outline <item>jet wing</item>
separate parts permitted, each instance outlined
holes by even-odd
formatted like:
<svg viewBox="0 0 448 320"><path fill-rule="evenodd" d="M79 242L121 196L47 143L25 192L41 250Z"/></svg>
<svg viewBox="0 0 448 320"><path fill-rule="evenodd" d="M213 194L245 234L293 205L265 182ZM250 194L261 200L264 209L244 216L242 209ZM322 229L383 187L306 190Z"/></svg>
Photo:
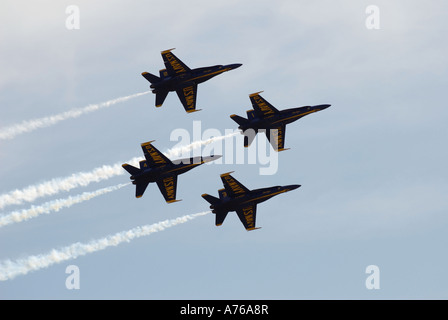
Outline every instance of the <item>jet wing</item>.
<svg viewBox="0 0 448 320"><path fill-rule="evenodd" d="M141 198L143 195L149 183L150 182L138 182L136 185L136 198Z"/></svg>
<svg viewBox="0 0 448 320"><path fill-rule="evenodd" d="M250 231L256 229L255 227L256 219L256 204L248 204L236 210L238 216L247 231Z"/></svg>
<svg viewBox="0 0 448 320"><path fill-rule="evenodd" d="M262 92L260 92L249 95L251 103L252 103L254 111L256 115L264 117L268 117L272 116L277 113L279 113L279 111L273 106L258 94Z"/></svg>
<svg viewBox="0 0 448 320"><path fill-rule="evenodd" d="M191 69L187 66L178 58L170 51L174 49L170 49L168 50L162 51L161 53L168 75L175 75L191 71Z"/></svg>
<svg viewBox="0 0 448 320"><path fill-rule="evenodd" d="M243 195L251 190L248 189L242 184L230 175L233 172L228 172L230 173L221 174L221 179L223 183L227 195L233 198Z"/></svg>
<svg viewBox="0 0 448 320"><path fill-rule="evenodd" d="M146 160L150 167L172 164L171 159L170 161L167 157L151 144L154 141L148 141L150 142L142 143L141 146Z"/></svg>
<svg viewBox="0 0 448 320"><path fill-rule="evenodd" d="M177 179L177 175L172 175L156 181L159 188L166 202L169 203L175 202L181 200L176 200Z"/></svg>
<svg viewBox="0 0 448 320"><path fill-rule="evenodd" d="M279 151L288 150L284 148L285 138L286 125L282 125L280 126L271 128L266 130L266 134L267 138L271 144L274 149L274 150Z"/></svg>
<svg viewBox="0 0 448 320"><path fill-rule="evenodd" d="M186 112L188 113L200 110L196 110L196 102L197 88L197 84L191 83L193 84L188 85L176 90L176 92Z"/></svg>

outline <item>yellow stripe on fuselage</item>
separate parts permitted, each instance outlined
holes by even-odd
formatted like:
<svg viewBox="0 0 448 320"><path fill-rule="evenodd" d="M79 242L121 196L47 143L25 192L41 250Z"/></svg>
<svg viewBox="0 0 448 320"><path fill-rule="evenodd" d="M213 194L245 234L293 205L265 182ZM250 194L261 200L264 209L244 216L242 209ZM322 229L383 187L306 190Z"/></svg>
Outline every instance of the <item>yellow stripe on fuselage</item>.
<svg viewBox="0 0 448 320"><path fill-rule="evenodd" d="M212 73L205 74L194 78L188 79L188 81L192 81L198 79L212 75L218 74L226 71L230 70L228 67L227 69L223 69L223 70L216 71Z"/></svg>
<svg viewBox="0 0 448 320"><path fill-rule="evenodd" d="M272 123L273 124L280 122L282 122L286 120L295 119L293 118L301 117L306 115L317 111L318 110L312 110L310 111L296 115L294 115L290 117L281 119L282 120L278 120Z"/></svg>
<svg viewBox="0 0 448 320"><path fill-rule="evenodd" d="M206 162L201 161L203 162L197 163L195 163L180 167L172 169L173 170L166 171L166 173L167 173L171 172L176 171L190 167L199 165L204 163Z"/></svg>
<svg viewBox="0 0 448 320"><path fill-rule="evenodd" d="M288 190L283 190L281 191L280 191L273 193L265 195L255 198L248 200L242 203L245 203L250 202L261 199L268 197L274 196L279 194L282 193L286 192Z"/></svg>

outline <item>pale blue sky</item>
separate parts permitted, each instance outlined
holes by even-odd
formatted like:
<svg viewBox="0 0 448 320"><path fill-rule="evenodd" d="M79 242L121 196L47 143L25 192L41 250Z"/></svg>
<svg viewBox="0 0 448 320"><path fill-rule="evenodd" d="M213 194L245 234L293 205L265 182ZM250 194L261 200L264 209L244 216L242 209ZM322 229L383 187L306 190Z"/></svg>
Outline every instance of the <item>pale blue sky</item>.
<svg viewBox="0 0 448 320"><path fill-rule="evenodd" d="M140 143L152 140L164 152L177 143L168 139L174 129L192 130L193 121L201 121L203 130L210 128L221 130L236 128L229 114L243 115L250 108L249 93L265 90L262 95L278 109L328 103L333 106L287 126L285 146L292 149L279 154L279 171L273 176L260 176L258 165L204 165L179 177L177 195L181 202L167 205L154 184L149 186L142 199L136 199L131 186L54 213L0 228L0 261L42 253L80 241L85 242L139 226L207 210L209 205L200 196L203 192L215 195L222 185L218 175L229 171L250 189L274 185L301 184L301 188L258 205L257 231L246 232L233 212L221 227L215 227L212 214L131 242L0 282L0 299L382 299L447 298L446 259L447 194L446 103L447 74L446 13L448 6L444 1L419 2L395 1L176 1L57 1L4 1L0 3L0 79L1 127L148 90L148 83L140 74L144 71L155 73L164 66L159 52L169 48L191 68L220 64L240 63L244 66L199 85L197 105L202 111L186 115L175 93L169 95L162 108L155 109L152 93L85 116L0 142L0 194L59 177L140 156ZM34 204L130 181L128 174L38 200ZM81 289L67 291L65 268L73 263L79 267L81 274ZM365 268L374 263L381 271L381 289L367 291ZM74 4L80 7L80 30L66 30L66 6ZM373 4L380 9L380 30L367 30L365 7ZM4 207L2 214L32 205Z"/></svg>

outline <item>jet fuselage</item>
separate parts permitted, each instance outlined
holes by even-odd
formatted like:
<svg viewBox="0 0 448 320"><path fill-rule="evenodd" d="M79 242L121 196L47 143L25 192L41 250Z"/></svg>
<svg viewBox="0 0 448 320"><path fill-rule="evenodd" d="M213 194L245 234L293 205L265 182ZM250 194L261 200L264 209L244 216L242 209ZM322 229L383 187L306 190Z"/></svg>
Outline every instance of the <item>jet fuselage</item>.
<svg viewBox="0 0 448 320"><path fill-rule="evenodd" d="M227 196L220 198L220 202L216 204L209 206L213 213L235 211L241 207L249 203L257 204L265 201L279 194L287 192L298 188L301 185L289 185L287 186L278 186L256 189L252 190L249 192L238 197L234 197L234 198Z"/></svg>
<svg viewBox="0 0 448 320"><path fill-rule="evenodd" d="M173 164L166 165L154 167L150 167L146 165L146 161L141 161L141 169L140 173L134 174L129 178L134 182L131 183L136 184L144 181L149 182L155 182L166 177L171 176L174 174L177 175L184 173L200 165L220 158L220 155L215 155L211 156L201 157L202 156L175 160L172 160Z"/></svg>
<svg viewBox="0 0 448 320"><path fill-rule="evenodd" d="M186 85L191 84L199 84L208 80L224 72L232 70L238 68L243 64L231 64L227 65L218 65L193 69L191 71L183 72L178 73L180 74L169 75L162 77L160 82L150 84L153 93L157 93L159 91L175 91L179 89L185 88Z"/></svg>
<svg viewBox="0 0 448 320"><path fill-rule="evenodd" d="M293 122L309 114L326 109L331 105L327 104L322 104L324 105L309 106L293 108L282 110L277 113L272 113L272 115L262 116L263 117L256 116L252 118L249 117L248 121L237 128L244 131L248 129L254 129L254 130L275 128L281 125L285 125Z"/></svg>

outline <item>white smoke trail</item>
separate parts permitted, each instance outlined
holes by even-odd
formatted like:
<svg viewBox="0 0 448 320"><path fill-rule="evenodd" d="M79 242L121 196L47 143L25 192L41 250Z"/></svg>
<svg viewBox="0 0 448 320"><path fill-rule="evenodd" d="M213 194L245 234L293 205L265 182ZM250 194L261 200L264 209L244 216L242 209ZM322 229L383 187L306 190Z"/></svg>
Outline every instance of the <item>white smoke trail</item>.
<svg viewBox="0 0 448 320"><path fill-rule="evenodd" d="M129 183L125 184L121 184L114 186L104 188L91 192L85 192L81 194L62 199L58 199L50 201L38 206L32 206L32 208L15 211L5 215L0 216L0 227L14 223L25 221L43 214L48 214L52 212L57 212L61 209L71 207L72 205L86 201L98 196L117 190L125 186L131 184Z"/></svg>
<svg viewBox="0 0 448 320"><path fill-rule="evenodd" d="M39 184L29 186L21 190L15 190L0 196L0 209L8 205L21 204L24 202L31 202L41 197L54 195L60 192L68 191L74 188L87 186L89 184L93 182L99 182L103 180L108 179L114 176L124 174L125 172L119 163L111 166L109 165L104 165L89 172L79 172L63 178L55 178ZM129 161L132 163L138 162L138 158L134 158Z"/></svg>
<svg viewBox="0 0 448 320"><path fill-rule="evenodd" d="M0 263L0 281L11 279L19 275L24 275L32 271L38 270L68 260L75 259L80 256L106 249L107 247L116 246L125 242L129 242L133 239L149 235L156 232L165 230L167 228L187 222L197 217L210 213L210 211L198 213L184 216L174 219L162 221L154 224L141 226L125 231L120 232L103 238L91 241L87 243L82 243L78 242L60 249L52 249L49 253L37 255L33 255L16 261L6 260Z"/></svg>
<svg viewBox="0 0 448 320"><path fill-rule="evenodd" d="M67 177L59 178L55 178L45 182L36 185L32 185L20 190L17 189L4 194L0 195L0 209L1 209L8 205L21 204L25 202L32 202L41 197L53 195L64 191L68 191L74 188L87 186L89 184L93 182L97 182L111 178L115 176L126 174L126 172L122 167L123 162L122 162L111 165L106 165L96 168L89 172L81 172L75 173ZM237 133L232 133L224 136L220 136L205 140L195 141L188 145L181 147L173 148L164 153L168 158L178 154L182 151L195 149L208 144L234 136ZM141 158L135 157L126 162L132 165L138 166L138 163Z"/></svg>
<svg viewBox="0 0 448 320"><path fill-rule="evenodd" d="M82 108L78 108L74 109L58 114L41 118L30 120L26 120L21 123L0 129L0 140L12 139L16 136L23 133L30 132L43 127L48 127L57 123L61 121L66 120L72 118L76 118L82 115L104 108L109 107L120 102L123 102L136 97L149 93L151 91L142 92L123 97L121 97L104 102L96 104L92 104Z"/></svg>
<svg viewBox="0 0 448 320"><path fill-rule="evenodd" d="M242 134L238 131L236 131L222 136L218 136L205 140L203 140L195 141L190 144L184 146L178 147L176 147L169 149L165 155L170 156L178 156L189 152L190 151L215 142L221 141L234 136L237 135Z"/></svg>

